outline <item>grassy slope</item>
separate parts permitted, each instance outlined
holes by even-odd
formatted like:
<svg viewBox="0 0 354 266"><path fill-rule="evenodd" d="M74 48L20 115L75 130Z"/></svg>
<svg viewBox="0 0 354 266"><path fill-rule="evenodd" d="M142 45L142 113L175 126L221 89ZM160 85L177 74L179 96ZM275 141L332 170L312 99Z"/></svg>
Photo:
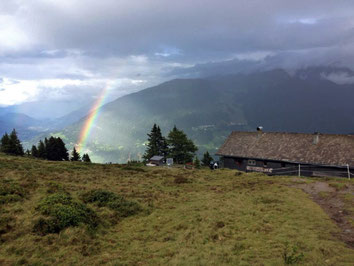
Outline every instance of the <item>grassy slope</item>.
<svg viewBox="0 0 354 266"><path fill-rule="evenodd" d="M9 157L0 154L0 180L14 180L25 189L25 198L21 201L0 205L0 219L6 217L11 219L5 233L0 233L0 264L26 263L31 264L97 264L106 263L110 265L133 264L164 264L193 265L197 264L284 265L283 255L286 245L290 249L297 247L296 255L304 253L301 263L313 265L349 265L354 259L353 250L347 247L333 235L339 230L318 205L311 201L307 195L299 189L288 186L295 182L313 182L309 180L285 177L269 177L258 174L249 174L235 175L236 171L224 170L219 171L148 168L138 171L124 169L116 165L87 165L82 163L56 162L47 162L24 158ZM82 226L67 229L58 234L52 234L41 236L32 233L33 222L38 215L36 208L38 202L50 192L53 182L59 184L76 198L82 193L92 189L100 188L118 193L141 203L146 211L137 215L122 219L116 223L112 223L112 213L107 209L90 205L103 220L96 232L90 233ZM189 178L190 183L176 184L173 179L181 176Z"/></svg>

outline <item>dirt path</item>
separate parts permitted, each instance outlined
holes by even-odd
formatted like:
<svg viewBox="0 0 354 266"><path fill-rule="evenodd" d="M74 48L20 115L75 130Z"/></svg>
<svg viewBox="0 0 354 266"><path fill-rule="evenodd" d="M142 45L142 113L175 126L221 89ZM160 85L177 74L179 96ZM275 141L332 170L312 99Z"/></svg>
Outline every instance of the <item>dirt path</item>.
<svg viewBox="0 0 354 266"><path fill-rule="evenodd" d="M301 188L305 192L310 195L311 199L321 206L324 210L335 223L341 228L341 232L337 236L343 241L350 247L354 249L354 226L350 222L350 220L354 221L354 214L347 210L350 203L344 201L345 194L354 194L354 185L347 185L339 190L325 182L319 182L300 184L296 185L297 188Z"/></svg>

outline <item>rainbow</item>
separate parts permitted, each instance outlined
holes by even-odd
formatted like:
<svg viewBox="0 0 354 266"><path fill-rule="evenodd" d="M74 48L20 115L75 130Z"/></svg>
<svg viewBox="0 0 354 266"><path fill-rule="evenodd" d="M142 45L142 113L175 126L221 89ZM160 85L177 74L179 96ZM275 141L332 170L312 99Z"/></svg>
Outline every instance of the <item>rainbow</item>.
<svg viewBox="0 0 354 266"><path fill-rule="evenodd" d="M89 136L95 121L97 117L107 95L108 90L106 86L102 91L100 95L94 103L90 110L89 114L82 128L81 129L77 145L75 145L78 152L84 148L86 144L86 142Z"/></svg>

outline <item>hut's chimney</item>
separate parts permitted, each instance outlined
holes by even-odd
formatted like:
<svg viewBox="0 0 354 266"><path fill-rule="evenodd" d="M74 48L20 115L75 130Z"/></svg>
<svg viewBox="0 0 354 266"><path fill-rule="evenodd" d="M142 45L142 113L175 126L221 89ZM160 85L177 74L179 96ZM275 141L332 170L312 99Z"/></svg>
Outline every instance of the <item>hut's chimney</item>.
<svg viewBox="0 0 354 266"><path fill-rule="evenodd" d="M313 136L313 144L316 144L314 145L318 144L319 140L319 134L320 136L319 132L315 132Z"/></svg>

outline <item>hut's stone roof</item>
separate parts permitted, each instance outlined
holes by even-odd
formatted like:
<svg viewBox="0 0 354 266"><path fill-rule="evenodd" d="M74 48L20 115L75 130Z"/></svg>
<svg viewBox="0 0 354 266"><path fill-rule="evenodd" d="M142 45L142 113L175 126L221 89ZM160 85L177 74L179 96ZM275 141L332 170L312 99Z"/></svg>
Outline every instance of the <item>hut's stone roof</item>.
<svg viewBox="0 0 354 266"><path fill-rule="evenodd" d="M238 132L236 131L231 133L225 142L221 147L216 154L220 156L226 156L263 159L284 161L302 163L339 166L344 166L347 164L354 168L354 135L322 134L318 134L318 141L315 145L315 134L293 133L267 132Z"/></svg>
<svg viewBox="0 0 354 266"><path fill-rule="evenodd" d="M162 156L158 156L156 155L152 157L151 156L150 160L159 161L165 158Z"/></svg>

